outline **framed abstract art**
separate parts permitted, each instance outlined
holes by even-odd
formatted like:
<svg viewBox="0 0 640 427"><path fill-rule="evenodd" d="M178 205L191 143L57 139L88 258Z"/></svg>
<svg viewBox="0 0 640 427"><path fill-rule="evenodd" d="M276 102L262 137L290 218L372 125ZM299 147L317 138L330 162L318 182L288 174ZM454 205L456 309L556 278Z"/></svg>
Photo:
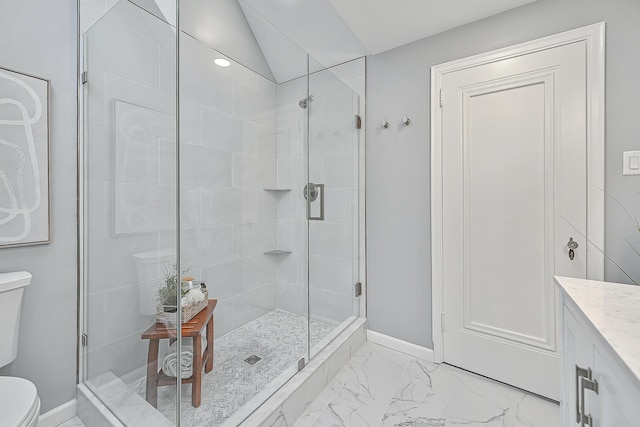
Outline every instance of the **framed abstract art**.
<svg viewBox="0 0 640 427"><path fill-rule="evenodd" d="M50 243L49 141L49 80L44 79L0 67L0 248L7 247Z"/></svg>

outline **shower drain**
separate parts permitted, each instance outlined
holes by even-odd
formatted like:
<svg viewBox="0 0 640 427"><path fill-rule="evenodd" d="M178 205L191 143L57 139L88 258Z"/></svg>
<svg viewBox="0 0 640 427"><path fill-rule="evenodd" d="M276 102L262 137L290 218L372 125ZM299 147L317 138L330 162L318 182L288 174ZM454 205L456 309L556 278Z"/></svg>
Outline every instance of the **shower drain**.
<svg viewBox="0 0 640 427"><path fill-rule="evenodd" d="M262 359L258 356L256 355L252 355L250 356L244 360L246 362L252 365L253 365Z"/></svg>

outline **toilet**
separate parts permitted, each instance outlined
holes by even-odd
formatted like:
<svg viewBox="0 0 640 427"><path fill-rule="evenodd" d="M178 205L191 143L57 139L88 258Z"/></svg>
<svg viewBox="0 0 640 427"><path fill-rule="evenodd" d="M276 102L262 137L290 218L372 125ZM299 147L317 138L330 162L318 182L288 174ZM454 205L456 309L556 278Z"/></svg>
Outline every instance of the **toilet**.
<svg viewBox="0 0 640 427"><path fill-rule="evenodd" d="M133 254L132 256L136 269L138 288L138 295L139 313L142 315L156 315L157 295L158 289L164 281L164 277L166 273L176 261L176 251L172 248L164 248Z"/></svg>
<svg viewBox="0 0 640 427"><path fill-rule="evenodd" d="M20 315L24 288L30 284L32 277L30 273L23 271L22 272L0 273L0 325L0 367L6 366L15 360L17 355ZM1 425L8 427L32 427L37 426L40 409L40 402L35 385L26 379L16 377L0 376L0 412L2 416Z"/></svg>

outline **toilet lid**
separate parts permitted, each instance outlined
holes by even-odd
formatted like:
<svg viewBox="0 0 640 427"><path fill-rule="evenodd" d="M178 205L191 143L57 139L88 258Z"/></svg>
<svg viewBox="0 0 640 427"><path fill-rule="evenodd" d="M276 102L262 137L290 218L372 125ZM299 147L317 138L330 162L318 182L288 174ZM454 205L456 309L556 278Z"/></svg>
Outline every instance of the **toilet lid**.
<svg viewBox="0 0 640 427"><path fill-rule="evenodd" d="M31 417L34 408L38 402L37 390L34 384L22 378L1 376L0 379L0 414L2 414L2 419L3 425L14 426L19 426L29 417Z"/></svg>

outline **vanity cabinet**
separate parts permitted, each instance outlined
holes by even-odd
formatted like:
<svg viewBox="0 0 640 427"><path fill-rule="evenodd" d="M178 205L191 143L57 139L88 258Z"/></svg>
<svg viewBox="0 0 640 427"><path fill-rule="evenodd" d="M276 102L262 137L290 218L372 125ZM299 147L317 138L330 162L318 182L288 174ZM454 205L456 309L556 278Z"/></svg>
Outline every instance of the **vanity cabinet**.
<svg viewBox="0 0 640 427"><path fill-rule="evenodd" d="M622 356L615 350L617 341L611 342L607 339L611 333L620 334L619 340L636 340L640 344L637 325L634 332L625 337L625 327L632 327L635 322L622 318L614 318L624 314L624 310L618 310L614 307L609 307L608 313L613 316L604 316L602 312L595 313L595 322L588 316L594 313L592 306L584 310L580 303L584 302L573 293L564 291L563 296L562 316L563 356L563 420L565 427L583 426L600 427L640 427L640 380L625 358L626 354ZM588 296L595 301L607 301L607 294L600 289L578 289L578 292L591 292L596 294ZM636 310L640 313L640 306L636 306ZM574 301L572 296L577 298L578 302ZM640 353L634 356L640 358ZM634 290L640 292L640 288ZM561 287L562 283L557 280Z"/></svg>

